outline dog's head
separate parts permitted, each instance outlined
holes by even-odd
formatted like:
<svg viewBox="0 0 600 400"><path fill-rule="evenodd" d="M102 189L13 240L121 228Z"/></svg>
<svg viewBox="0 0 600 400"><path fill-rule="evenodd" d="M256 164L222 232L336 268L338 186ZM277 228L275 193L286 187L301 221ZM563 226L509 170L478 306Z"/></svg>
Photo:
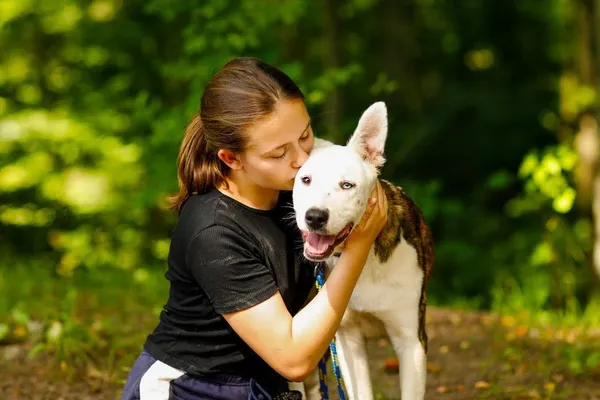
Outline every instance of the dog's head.
<svg viewBox="0 0 600 400"><path fill-rule="evenodd" d="M293 201L297 224L303 235L305 257L313 261L323 261L331 255L337 246L341 244L360 221L364 212L380 171L385 161L383 150L387 136L387 111L384 102L377 102L369 107L362 115L354 132L346 146L340 146L318 139L308 159L300 169L295 179L293 194Z"/></svg>

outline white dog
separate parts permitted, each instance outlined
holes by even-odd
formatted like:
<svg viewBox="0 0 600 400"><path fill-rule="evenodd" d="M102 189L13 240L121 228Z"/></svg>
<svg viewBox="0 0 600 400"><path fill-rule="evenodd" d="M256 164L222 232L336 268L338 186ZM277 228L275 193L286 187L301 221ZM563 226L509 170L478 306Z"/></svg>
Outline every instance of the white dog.
<svg viewBox="0 0 600 400"><path fill-rule="evenodd" d="M388 334L400 362L400 387L403 400L424 399L426 384L426 364L427 336L425 327L426 289L434 259L434 252L427 225L419 208L399 187L381 179L389 205L388 221L373 246L336 336L336 344L341 370L349 400L373 400L373 393L364 338ZM343 242L354 226L360 222L384 161L384 147L387 135L387 111L384 102L377 102L364 112L353 135L346 146L341 146L319 139L306 162L298 172L293 189L293 201L297 224L303 234L305 257L316 262L325 262L329 269L334 267ZM305 388L309 399L318 398L318 379L313 376L310 380L317 385Z"/></svg>

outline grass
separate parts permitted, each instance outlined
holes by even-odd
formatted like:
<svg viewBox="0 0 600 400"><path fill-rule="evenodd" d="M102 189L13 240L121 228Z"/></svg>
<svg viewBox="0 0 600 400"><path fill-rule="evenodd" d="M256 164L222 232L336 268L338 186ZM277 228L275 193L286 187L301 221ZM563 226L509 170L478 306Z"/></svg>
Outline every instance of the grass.
<svg viewBox="0 0 600 400"><path fill-rule="evenodd" d="M586 380L586 375L600 372L600 336L582 327L565 324L558 326L555 321L549 325L543 317L543 323L536 322L536 317L521 319L505 317L500 320L500 329L491 330L492 334L490 344L495 350L489 361L488 367L492 374L489 379L494 382L486 393L493 398L498 390L506 391L510 390L519 395L531 397L565 399L573 398L573 388L564 389L557 393L556 389L568 376L570 380Z"/></svg>
<svg viewBox="0 0 600 400"><path fill-rule="evenodd" d="M168 289L162 270L139 270L134 272L109 269L98 271L78 271L72 278L57 277L52 270L36 266L3 268L0 278L0 291L4 294L0 299L0 343L33 341L34 345L30 351L31 358L40 352L50 352L56 356L56 360L67 373L90 368L101 371L116 379L123 373L123 367L131 364L139 352L146 336L156 324L159 313L166 299Z"/></svg>

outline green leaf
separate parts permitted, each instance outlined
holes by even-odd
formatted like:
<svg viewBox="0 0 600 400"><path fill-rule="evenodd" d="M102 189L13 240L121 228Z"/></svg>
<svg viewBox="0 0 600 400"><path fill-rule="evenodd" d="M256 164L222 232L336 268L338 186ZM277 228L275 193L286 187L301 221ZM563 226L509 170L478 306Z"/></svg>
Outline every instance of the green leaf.
<svg viewBox="0 0 600 400"><path fill-rule="evenodd" d="M554 210L558 212L563 214L568 212L572 209L576 195L575 189L569 187L565 190L558 197L553 200L553 206Z"/></svg>

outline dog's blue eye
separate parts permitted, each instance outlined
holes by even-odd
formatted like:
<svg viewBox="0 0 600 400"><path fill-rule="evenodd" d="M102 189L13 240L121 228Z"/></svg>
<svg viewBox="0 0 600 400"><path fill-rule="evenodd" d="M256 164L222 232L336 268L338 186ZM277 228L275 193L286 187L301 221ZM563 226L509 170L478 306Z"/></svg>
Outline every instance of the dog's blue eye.
<svg viewBox="0 0 600 400"><path fill-rule="evenodd" d="M305 176L301 178L301 180L303 183L307 185L310 184L311 180L311 178L307 176Z"/></svg>
<svg viewBox="0 0 600 400"><path fill-rule="evenodd" d="M352 189L356 185L350 182L345 181L340 183L340 187L345 190Z"/></svg>

